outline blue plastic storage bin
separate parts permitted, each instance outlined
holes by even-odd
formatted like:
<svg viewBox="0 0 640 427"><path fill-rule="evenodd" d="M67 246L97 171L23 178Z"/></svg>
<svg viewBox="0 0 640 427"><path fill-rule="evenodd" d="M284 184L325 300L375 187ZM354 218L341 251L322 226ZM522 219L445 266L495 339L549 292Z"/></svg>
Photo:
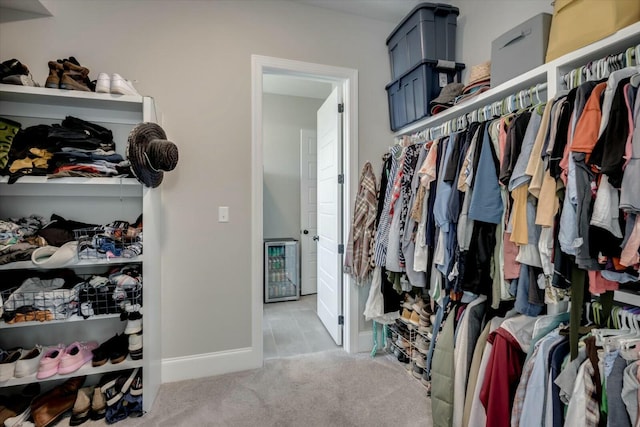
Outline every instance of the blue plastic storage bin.
<svg viewBox="0 0 640 427"><path fill-rule="evenodd" d="M440 94L441 88L452 82L461 82L461 71L465 68L464 64L445 61L424 60L399 78L386 86L388 97L391 130L396 131L409 124L430 115L430 102Z"/></svg>
<svg viewBox="0 0 640 427"><path fill-rule="evenodd" d="M450 5L438 3L421 3L414 8L393 31L386 41L390 57L391 71L392 80L395 80L425 60L442 60L455 61L455 52L458 8Z"/></svg>

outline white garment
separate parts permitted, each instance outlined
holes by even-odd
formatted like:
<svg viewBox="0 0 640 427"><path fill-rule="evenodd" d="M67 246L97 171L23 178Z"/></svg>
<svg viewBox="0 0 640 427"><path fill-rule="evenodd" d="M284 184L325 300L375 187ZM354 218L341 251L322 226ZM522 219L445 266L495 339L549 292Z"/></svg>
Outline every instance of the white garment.
<svg viewBox="0 0 640 427"><path fill-rule="evenodd" d="M428 213L428 208L429 190L427 190L424 197L423 201L421 221L419 222L415 238L414 261L414 270L418 272L428 272L428 253L429 249L426 243L426 225Z"/></svg>
<svg viewBox="0 0 640 427"><path fill-rule="evenodd" d="M553 276L554 272L553 252L554 246L554 240L553 231L554 231L552 227L542 227L538 244L538 249L543 271L546 276Z"/></svg>
<svg viewBox="0 0 640 427"><path fill-rule="evenodd" d="M365 308L363 313L367 321L372 320L381 324L390 324L394 323L396 319L400 317L399 311L384 314L384 301L381 289L382 277L382 269L380 266L376 266L373 272L369 295L365 305Z"/></svg>
<svg viewBox="0 0 640 427"><path fill-rule="evenodd" d="M388 241L386 255L386 261L385 265L387 270L393 272L404 272L401 267L399 258L401 241L400 230L400 220L401 214L400 210L401 202L400 196L396 201L393 212L393 215L389 229Z"/></svg>
<svg viewBox="0 0 640 427"><path fill-rule="evenodd" d="M600 181L594 204L590 225L605 229L618 238L624 238L619 224L619 194L617 189L613 188L609 182L607 174L603 174Z"/></svg>
<svg viewBox="0 0 640 427"><path fill-rule="evenodd" d="M587 365L592 363L587 359L579 368L573 389L572 396L567 409L565 423L565 427L583 427L587 425L586 418L587 409L586 405L585 384L585 370Z"/></svg>

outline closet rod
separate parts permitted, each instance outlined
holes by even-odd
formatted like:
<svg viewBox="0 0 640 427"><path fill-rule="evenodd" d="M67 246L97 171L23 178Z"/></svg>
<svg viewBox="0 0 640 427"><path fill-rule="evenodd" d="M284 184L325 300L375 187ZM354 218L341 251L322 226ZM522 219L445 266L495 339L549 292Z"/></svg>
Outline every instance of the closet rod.
<svg viewBox="0 0 640 427"><path fill-rule="evenodd" d="M431 140L447 134L465 129L471 122L485 121L492 118L513 113L520 109L545 102L540 96L540 91L546 91L547 87L547 82L537 84L529 89L525 89L504 98L503 99L473 110L472 111L441 123L438 125L427 128L413 134L409 137L412 142ZM400 136L396 141L403 140Z"/></svg>
<svg viewBox="0 0 640 427"><path fill-rule="evenodd" d="M640 44L628 48L623 52L613 55L609 55L605 57L588 63L580 67L576 68L565 74L561 78L567 89L571 90L576 87L587 81L604 79L608 77L610 73L616 70L628 67L640 65Z"/></svg>

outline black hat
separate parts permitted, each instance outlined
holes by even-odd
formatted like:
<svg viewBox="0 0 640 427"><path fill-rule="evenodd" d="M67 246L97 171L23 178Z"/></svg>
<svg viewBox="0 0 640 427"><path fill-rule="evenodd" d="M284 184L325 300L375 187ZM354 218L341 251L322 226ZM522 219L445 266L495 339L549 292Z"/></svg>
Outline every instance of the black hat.
<svg viewBox="0 0 640 427"><path fill-rule="evenodd" d="M178 162L178 147L172 142L167 140L165 132L159 125L149 122L145 122L137 125L129 134L126 153L131 165L131 170L135 177L142 183L148 187L154 188L160 185L163 179L163 175L164 171L170 171L174 169Z"/></svg>

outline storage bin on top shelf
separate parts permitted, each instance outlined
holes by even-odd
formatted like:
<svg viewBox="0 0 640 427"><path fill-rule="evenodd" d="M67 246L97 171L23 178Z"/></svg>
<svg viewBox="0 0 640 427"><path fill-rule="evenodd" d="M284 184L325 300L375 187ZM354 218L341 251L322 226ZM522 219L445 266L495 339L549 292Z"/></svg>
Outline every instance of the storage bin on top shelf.
<svg viewBox="0 0 640 427"><path fill-rule="evenodd" d="M452 82L461 82L461 71L465 68L464 64L446 61L422 60L421 62L399 78L386 86L388 98L391 131L396 131L409 124L430 115L430 102L438 96L443 87Z"/></svg>
<svg viewBox="0 0 640 427"><path fill-rule="evenodd" d="M547 63L563 55L606 37L627 26L640 21L640 0L555 0L554 11L549 37L549 41L546 56Z"/></svg>
<svg viewBox="0 0 640 427"><path fill-rule="evenodd" d="M410 12L393 31L386 41L390 57L391 71L392 80L396 80L424 60L442 60L455 61L455 52L458 8L446 4L434 3L421 3Z"/></svg>

